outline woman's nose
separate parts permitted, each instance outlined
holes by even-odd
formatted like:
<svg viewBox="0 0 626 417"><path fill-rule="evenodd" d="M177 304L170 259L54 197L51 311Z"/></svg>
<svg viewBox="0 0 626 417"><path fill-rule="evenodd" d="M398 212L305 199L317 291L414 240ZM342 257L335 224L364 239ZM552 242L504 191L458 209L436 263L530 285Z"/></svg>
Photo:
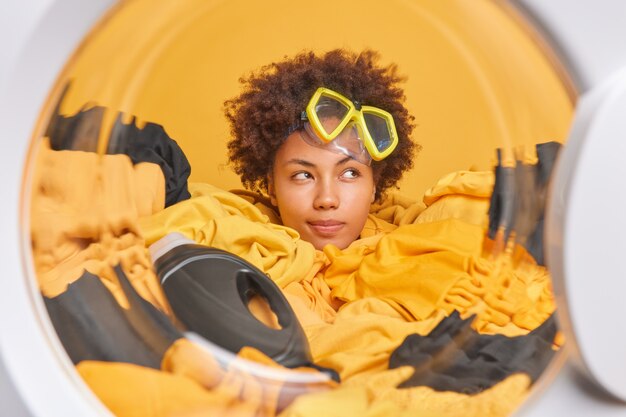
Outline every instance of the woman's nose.
<svg viewBox="0 0 626 417"><path fill-rule="evenodd" d="M339 207L340 200L337 188L334 185L327 182L323 182L318 185L317 190L316 197L314 201L314 205L316 209L322 210L335 209Z"/></svg>

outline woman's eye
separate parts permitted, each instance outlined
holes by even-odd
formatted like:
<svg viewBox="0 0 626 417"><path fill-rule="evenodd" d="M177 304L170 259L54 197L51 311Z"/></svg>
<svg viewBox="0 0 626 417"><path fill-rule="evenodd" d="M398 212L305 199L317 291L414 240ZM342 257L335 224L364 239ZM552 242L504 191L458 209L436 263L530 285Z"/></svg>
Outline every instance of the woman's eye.
<svg viewBox="0 0 626 417"><path fill-rule="evenodd" d="M312 175L308 172L298 172L293 175L292 174L292 179L297 180L306 180L312 178Z"/></svg>
<svg viewBox="0 0 626 417"><path fill-rule="evenodd" d="M343 178L352 179L359 177L360 175L359 171L355 169L346 169L342 174L342 176Z"/></svg>

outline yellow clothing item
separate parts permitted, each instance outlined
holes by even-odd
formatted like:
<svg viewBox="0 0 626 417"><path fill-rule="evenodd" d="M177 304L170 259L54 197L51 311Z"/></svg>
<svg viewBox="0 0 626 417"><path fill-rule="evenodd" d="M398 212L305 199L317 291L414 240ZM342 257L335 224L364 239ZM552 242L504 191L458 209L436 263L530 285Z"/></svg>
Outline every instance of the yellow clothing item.
<svg viewBox="0 0 626 417"><path fill-rule="evenodd" d="M365 297L376 297L385 301L395 308L406 320L422 320L428 318L449 289L461 279L469 276L472 259L480 254L483 234L482 228L455 220L445 220L440 222L405 225L381 238L375 247L365 248L352 246L342 251L330 245L324 249L331 263L324 273L324 278L331 289L331 295L345 302L355 301Z"/></svg>
<svg viewBox="0 0 626 417"><path fill-rule="evenodd" d="M393 404L399 410L410 411L415 415L429 414L444 417L471 416L490 417L499 417L510 416L528 396L529 391L530 379L527 375L520 374L512 375L489 389L475 395L468 395L451 391L440 392L427 387L418 387L403 389L393 388L398 384L409 377L413 371L409 366L391 370L379 373L374 376L355 379L345 385L352 386L360 386L365 387L369 396L377 401L387 401Z"/></svg>
<svg viewBox="0 0 626 417"><path fill-rule="evenodd" d="M454 392L438 392L426 387L418 387L407 389L399 389L393 388L410 376L414 370L408 366L378 373L374 375L365 375L361 379L342 384L340 388L330 392L308 395L299 398L279 416L282 417L314 417L318 416L357 417L415 416L426 417L455 417L462 416L499 417L510 416L528 396L529 377L519 374L509 377L493 387L473 396Z"/></svg>
<svg viewBox="0 0 626 417"><path fill-rule="evenodd" d="M413 223L426 207L425 203L418 202L416 198L413 198L398 192L391 192L381 201L373 204L370 208L370 212L375 218L397 226Z"/></svg>
<svg viewBox="0 0 626 417"><path fill-rule="evenodd" d="M477 172L467 171L458 171L442 177L435 185L425 192L423 200L427 207L414 222L423 223L446 219L459 219L486 228L488 224L488 216L489 202L495 179L492 172L484 171Z"/></svg>
<svg viewBox="0 0 626 417"><path fill-rule="evenodd" d="M99 155L89 152L51 150L48 143L44 141L39 147L31 189L30 226L34 264L39 285L44 296L53 297L65 291L68 285L80 277L85 270L100 277L122 306L128 306L112 267L120 263L129 279L142 297L167 312L167 306L137 226L138 217L151 215L162 209L165 201L165 184L162 172L158 165L150 163L140 163L134 166L127 155Z"/></svg>
<svg viewBox="0 0 626 417"><path fill-rule="evenodd" d="M371 397L364 387L341 387L340 389L326 393L309 395L298 399L279 416L282 417L315 417L319 416L330 417L387 417L391 416L398 417L440 417L440 414L422 409L417 410L413 409L402 409L391 401L379 400Z"/></svg>
<svg viewBox="0 0 626 417"><path fill-rule="evenodd" d="M383 201L373 204L370 211L373 220L379 222L383 221L392 225L399 226L416 223L423 223L453 218L459 219L477 225L486 226L488 206L495 179L493 172L487 171L457 171L444 176L425 192L423 200L419 201L415 198L396 192L390 193ZM361 237L366 237L370 235L367 231L367 225ZM386 228L385 232L392 231Z"/></svg>
<svg viewBox="0 0 626 417"><path fill-rule="evenodd" d="M240 400L239 395L241 389L234 386L232 390L208 390L189 378L131 364L88 361L82 361L76 367L82 378L109 410L118 417L160 417L183 416L256 416L261 398L251 398L253 394L246 394L248 402Z"/></svg>
<svg viewBox="0 0 626 417"><path fill-rule="evenodd" d="M224 374L215 358L206 351L187 339L182 338L174 342L165 353L161 363L161 369L166 372L186 377L195 381L207 389L212 389L222 381Z"/></svg>
<svg viewBox="0 0 626 417"><path fill-rule="evenodd" d="M229 251L245 259L269 275L281 287L295 281L299 281L309 274L314 274L313 267L322 267L323 261L310 243L299 239L297 232L287 227L271 223L268 217L246 199L206 184L191 184L189 187L192 198L169 207L149 217L141 219L139 224L148 246L170 232L177 231L201 244Z"/></svg>
<svg viewBox="0 0 626 417"><path fill-rule="evenodd" d="M432 206L435 202L443 197L452 195L459 196L465 196L475 198L489 199L493 190L495 179L493 172L489 171L458 171L447 174L440 179L432 187L425 192L423 199L425 206Z"/></svg>
<svg viewBox="0 0 626 417"><path fill-rule="evenodd" d="M330 264L315 277L328 285L331 297L326 296L328 306L340 299L343 303L331 321L316 323L310 320L303 323L316 363L338 370L344 382L356 375L384 369L390 354L405 337L413 333L425 335L445 316L457 309L464 318L476 313L472 327L482 333L492 333L516 336L526 334L548 318L555 308L550 279L546 269L529 262L522 264L523 268L514 268L504 255L493 262L482 256L483 229L455 219L436 222L403 226L384 236L373 247L353 246L342 251L332 247L325 248Z"/></svg>
<svg viewBox="0 0 626 417"><path fill-rule="evenodd" d="M289 384L290 376L306 373L319 375L319 371L308 368L287 369L279 365L262 353L253 348L244 348L226 369L221 368L210 352L185 339L178 339L165 354L162 365L163 372L131 364L90 361L82 361L77 366L78 372L105 405L118 417L148 417L217 415L232 416L273 416L299 396L327 391L338 386L333 380L306 384ZM263 375L255 376L242 370L247 361L280 371L272 379Z"/></svg>
<svg viewBox="0 0 626 417"><path fill-rule="evenodd" d="M341 308L332 324L327 323L305 326L304 329L309 341L314 362L320 365L334 369L340 374L342 383L348 382L353 378L360 375L371 375L387 369L390 355L408 335L416 333L426 336L445 316L445 312L440 311L432 315L429 319L418 321L407 321L387 303L377 298L371 297L346 304Z"/></svg>

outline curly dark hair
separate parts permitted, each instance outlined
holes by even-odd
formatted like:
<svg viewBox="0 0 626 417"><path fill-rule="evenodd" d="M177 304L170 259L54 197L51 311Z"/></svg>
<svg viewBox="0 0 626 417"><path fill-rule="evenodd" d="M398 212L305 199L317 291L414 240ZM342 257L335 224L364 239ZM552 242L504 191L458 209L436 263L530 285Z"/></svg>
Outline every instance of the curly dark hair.
<svg viewBox="0 0 626 417"><path fill-rule="evenodd" d="M414 127L413 118L404 106L405 92L397 85L406 79L398 74L396 65L378 66L379 54L371 50L365 50L358 54L344 49L336 49L319 56L309 51L301 53L292 58L266 65L258 71L240 79L245 88L240 95L224 103L226 116L230 124L231 138L228 144L229 160L246 188L267 193L268 179L277 150L287 137L289 130L299 123L301 114L317 87L329 88L363 104L381 108L392 114L399 137L398 147L384 161L371 161L376 183L376 199L379 200L385 190L396 185L404 172L412 168L414 155L421 147L409 138Z"/></svg>

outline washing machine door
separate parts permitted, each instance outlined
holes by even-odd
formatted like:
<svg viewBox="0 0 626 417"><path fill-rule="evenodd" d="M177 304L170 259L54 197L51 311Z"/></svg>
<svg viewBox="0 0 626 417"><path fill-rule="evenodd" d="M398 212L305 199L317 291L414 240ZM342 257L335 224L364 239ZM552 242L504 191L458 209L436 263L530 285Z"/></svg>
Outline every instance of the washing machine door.
<svg viewBox="0 0 626 417"><path fill-rule="evenodd" d="M626 290L626 265L622 262L624 245L622 237L626 229L626 221L622 214L626 196L621 190L626 167L622 161L626 148L626 54L622 44L626 34L626 4L619 1L579 2L523 0L519 3L559 54L581 93L578 99L575 116L566 146L556 168L546 215L547 227L546 232L548 264L553 277L561 323L569 341L567 348L569 361L552 385L536 404L528 403L521 415L537 416L567 413L577 415L624 415L626 398L626 325L623 320L623 295Z"/></svg>
<svg viewBox="0 0 626 417"><path fill-rule="evenodd" d="M554 374L519 413L526 416L572 415L624 416L626 396L626 334L620 302L626 289L625 264L620 262L626 223L621 214L626 201L621 189L626 167L621 160L625 154L626 114L626 51L620 43L626 38L626 3L618 0L576 2L537 0L518 0L509 5L520 8L533 24L539 39L550 44L576 84L580 94L570 137L556 169L548 210L547 255L558 298L561 322L571 342L561 362L552 365ZM0 365L0 402L7 415L20 416L110 415L76 374L67 358L59 354L62 349L46 316L44 305L34 284L22 278L32 275L32 263L28 256L28 220L19 206L28 190L20 190L28 159L29 139L38 120L41 106L70 54L90 29L116 2L109 0L38 0L3 3L0 48L3 52L0 76L0 123L1 139L0 165L5 202L1 207L2 253L2 290L0 294L0 331L2 355Z"/></svg>
<svg viewBox="0 0 626 417"><path fill-rule="evenodd" d="M28 160L31 135L38 119L41 106L70 55L92 27L115 2L108 0L97 0L88 2L43 0L42 1L4 2L0 5L0 99L0 161L4 198L0 210L2 237L0 248L2 263L1 272L0 319L0 402L2 406L0 414L10 416L111 416L109 412L82 381L64 355L58 355L63 350L49 321L45 318L47 314L35 283L23 278L32 275L32 262L24 255L29 253L27 240L28 219L21 207L24 167Z"/></svg>

